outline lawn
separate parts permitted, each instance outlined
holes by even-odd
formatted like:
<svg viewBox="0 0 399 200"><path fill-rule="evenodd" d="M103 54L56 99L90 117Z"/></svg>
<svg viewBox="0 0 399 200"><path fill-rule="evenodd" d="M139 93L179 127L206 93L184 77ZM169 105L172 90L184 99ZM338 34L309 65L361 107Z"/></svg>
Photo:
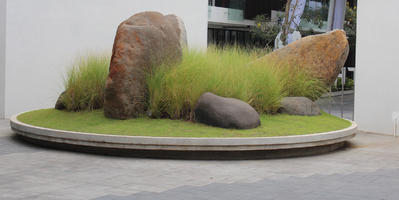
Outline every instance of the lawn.
<svg viewBox="0 0 399 200"><path fill-rule="evenodd" d="M319 116L295 116L283 114L271 115L261 115L261 126L255 129L243 130L228 129L213 127L188 121L165 119L151 119L146 117L124 120L118 120L105 118L102 110L75 112L69 112L52 109L43 109L24 113L18 116L18 120L24 123L47 128L82 132L117 135L141 136L176 137L266 137L296 135L319 133L343 129L349 127L351 123L343 119L324 113Z"/></svg>

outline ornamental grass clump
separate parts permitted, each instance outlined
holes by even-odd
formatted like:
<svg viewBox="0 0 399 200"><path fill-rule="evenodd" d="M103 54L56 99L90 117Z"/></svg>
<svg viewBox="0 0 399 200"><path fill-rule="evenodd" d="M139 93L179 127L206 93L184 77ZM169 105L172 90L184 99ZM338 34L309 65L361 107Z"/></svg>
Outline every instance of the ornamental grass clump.
<svg viewBox="0 0 399 200"><path fill-rule="evenodd" d="M194 115L193 111L200 96L206 92L211 92L219 96L235 98L242 100L248 103L260 114L273 114L277 112L280 106L281 99L286 96L304 96L313 100L318 98L326 89L320 80L313 78L309 73L300 70L293 66L278 64L271 62L254 62L259 56L256 52L248 51L235 47L219 48L209 47L207 52L195 51L184 51L182 63L172 66L163 66L157 67L148 75L147 80L149 95L148 105L153 117L192 120Z"/></svg>
<svg viewBox="0 0 399 200"><path fill-rule="evenodd" d="M194 115L194 109L199 98L204 92L211 92L220 96L240 99L248 103L260 114L273 114L277 112L282 98L288 96L304 96L315 100L328 90L322 81L312 76L307 72L297 67L269 61L258 62L258 58L265 54L258 51L232 47L218 48L211 46L205 51L185 50L180 64L156 66L147 76L148 95L147 104L152 116L156 118L166 118L192 120ZM76 62L69 70L64 80L65 91L59 99L67 111L77 111L98 109L103 107L104 99L104 90L109 68L109 56L91 55Z"/></svg>
<svg viewBox="0 0 399 200"><path fill-rule="evenodd" d="M306 97L313 101L317 100L320 96L328 92L328 86L321 80L312 76L310 72L306 71L303 69L296 66L285 65L281 65L281 69L279 75L280 83L282 88L281 92L283 96L294 97L302 97L300 96Z"/></svg>
<svg viewBox="0 0 399 200"><path fill-rule="evenodd" d="M91 55L77 61L69 70L64 80L64 84L65 90L61 96L61 100L66 110L70 111L74 111L89 110L98 109L103 107L104 97L104 91L105 83L107 78L109 65L109 57L101 55Z"/></svg>

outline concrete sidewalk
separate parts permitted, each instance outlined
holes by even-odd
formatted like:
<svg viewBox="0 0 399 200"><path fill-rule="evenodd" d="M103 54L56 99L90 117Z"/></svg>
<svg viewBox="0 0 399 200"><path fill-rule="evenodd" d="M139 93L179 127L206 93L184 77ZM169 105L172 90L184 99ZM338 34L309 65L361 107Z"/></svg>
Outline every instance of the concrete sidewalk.
<svg viewBox="0 0 399 200"><path fill-rule="evenodd" d="M236 161L200 161L141 159L103 156L62 151L37 147L18 140L8 126L8 121L0 120L0 199L36 199L40 200L55 199L96 199L100 200L111 199L302 199L399 199L399 139L389 136L361 133L352 141L352 147L332 153L317 156L283 159Z"/></svg>

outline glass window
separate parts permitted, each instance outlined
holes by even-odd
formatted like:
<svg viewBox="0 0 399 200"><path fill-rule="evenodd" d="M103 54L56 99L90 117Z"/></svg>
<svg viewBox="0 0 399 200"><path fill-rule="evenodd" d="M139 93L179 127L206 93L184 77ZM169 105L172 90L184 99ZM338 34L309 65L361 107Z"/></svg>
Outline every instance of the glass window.
<svg viewBox="0 0 399 200"><path fill-rule="evenodd" d="M220 7L229 8L229 0L215 0L215 5L216 7Z"/></svg>
<svg viewBox="0 0 399 200"><path fill-rule="evenodd" d="M299 27L301 30L306 31L310 31L323 32L327 31L327 25L329 10L329 0L307 0L306 3Z"/></svg>
<svg viewBox="0 0 399 200"><path fill-rule="evenodd" d="M215 0L208 0L208 6L214 6L214 5L213 1Z"/></svg>
<svg viewBox="0 0 399 200"><path fill-rule="evenodd" d="M245 0L208 0L208 5L211 5L219 7L230 8L244 10L245 4Z"/></svg>
<svg viewBox="0 0 399 200"><path fill-rule="evenodd" d="M229 8L235 9L244 10L245 6L245 0L229 0Z"/></svg>

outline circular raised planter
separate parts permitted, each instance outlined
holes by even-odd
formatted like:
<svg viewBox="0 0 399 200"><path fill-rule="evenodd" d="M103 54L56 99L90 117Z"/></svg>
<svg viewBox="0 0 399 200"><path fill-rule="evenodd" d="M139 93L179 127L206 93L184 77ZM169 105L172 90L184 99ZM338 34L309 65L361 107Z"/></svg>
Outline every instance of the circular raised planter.
<svg viewBox="0 0 399 200"><path fill-rule="evenodd" d="M117 155L127 155L143 157L173 157L171 158L185 157L184 154L189 154L191 158L197 153L206 153L210 156L198 156L201 158L215 157L219 158L234 159L234 155L238 154L247 158L252 158L251 155L255 158L300 156L303 155L310 155L328 152L344 146L345 142L355 136L357 127L356 123L351 121L352 125L350 127L340 130L328 132L291 136L231 138L162 137L136 136L132 136L110 135L69 131L52 129L34 126L19 121L16 114L10 120L10 126L16 133L24 139L29 141L47 146L78 151L85 151Z"/></svg>

